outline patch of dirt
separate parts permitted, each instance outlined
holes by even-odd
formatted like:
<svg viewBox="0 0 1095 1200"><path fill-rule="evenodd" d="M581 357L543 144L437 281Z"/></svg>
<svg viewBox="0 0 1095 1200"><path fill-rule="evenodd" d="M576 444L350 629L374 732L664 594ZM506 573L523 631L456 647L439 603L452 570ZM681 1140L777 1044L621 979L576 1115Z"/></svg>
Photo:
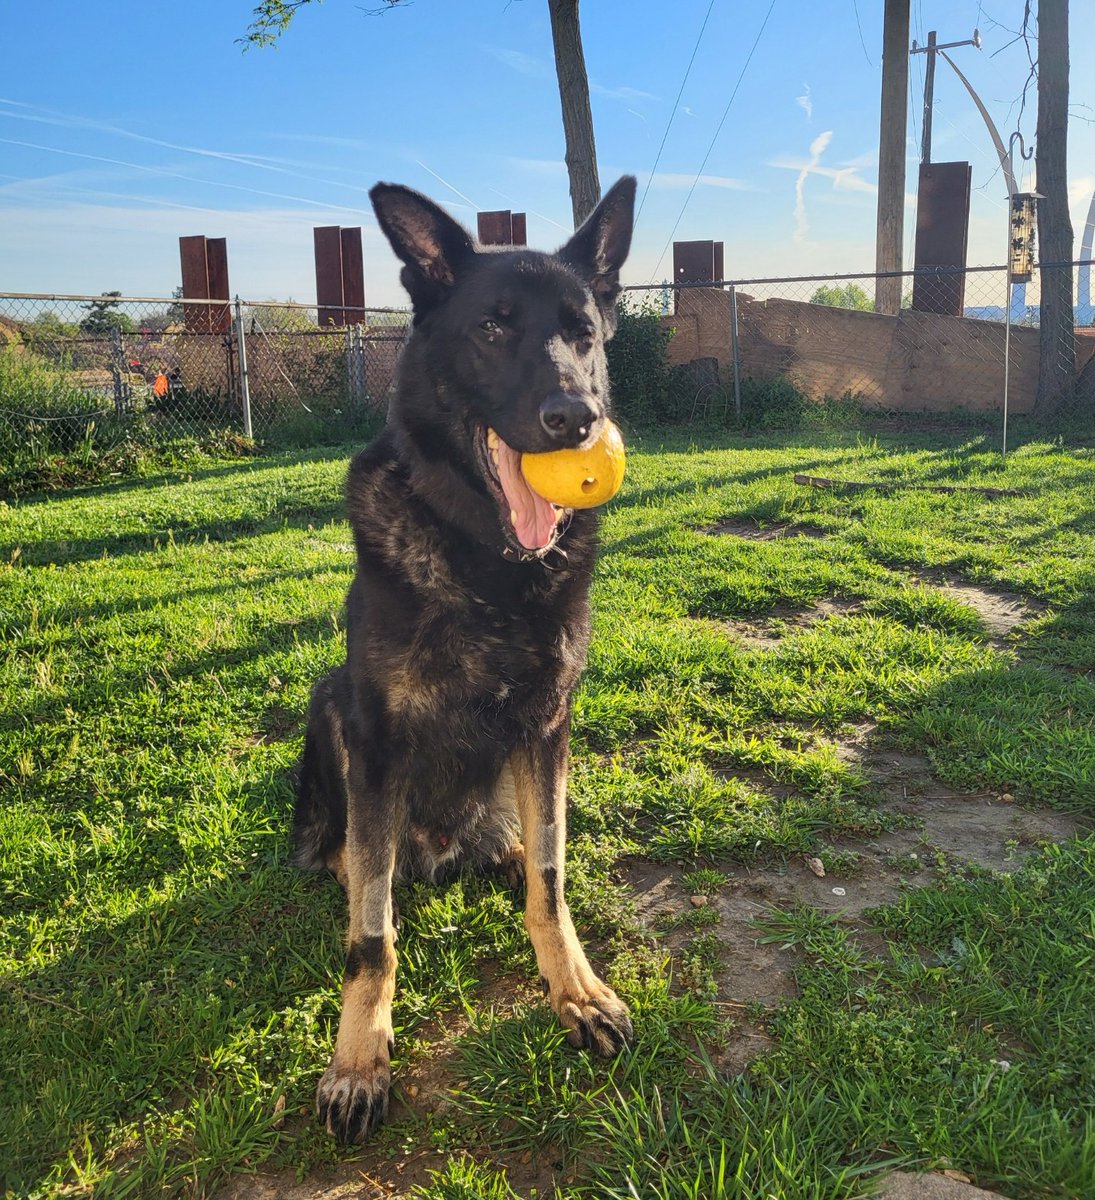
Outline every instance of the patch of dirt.
<svg viewBox="0 0 1095 1200"><path fill-rule="evenodd" d="M967 584L959 584L941 580L931 584L976 612L992 635L991 643L998 649L1010 644L1009 639L1018 626L1045 612L1048 606L1042 602L1013 592L989 589Z"/></svg>
<svg viewBox="0 0 1095 1200"><path fill-rule="evenodd" d="M259 1173L234 1178L226 1187L215 1194L215 1200L381 1200L408 1195L414 1188L430 1184L431 1172L443 1171L453 1152L423 1149L403 1157L390 1158L366 1147L359 1160L314 1172L301 1182L292 1169L268 1175ZM491 1164L504 1169L510 1185L521 1195L528 1195L535 1189L537 1195L548 1197L555 1194L556 1174L542 1156L524 1155L490 1155Z"/></svg>
<svg viewBox="0 0 1095 1200"><path fill-rule="evenodd" d="M806 629L823 619L850 614L860 607L861 601L852 599L822 598L810 607L774 606L761 618L753 621L738 619L727 622L727 630L740 640L751 646L763 649L771 649L781 644L783 627L789 626L795 629Z"/></svg>
<svg viewBox="0 0 1095 1200"><path fill-rule="evenodd" d="M753 1016L756 1004L768 1010L796 992L795 972L803 960L799 950L760 942L754 923L772 908L783 910L804 906L856 920L865 910L894 901L905 886L933 886L934 872L941 863L953 868L971 865L1003 872L1015 870L1039 845L1062 841L1091 826L1090 820L1048 809L1030 810L994 792L964 793L948 787L936 779L926 756L871 746L872 725L863 725L841 749L871 779L884 811L905 818L908 824L866 840L832 839L820 852L845 856L850 868L820 876L805 855L774 866L752 866L721 862L717 867L731 878L702 905L718 912L719 923L700 927L715 932L723 946L718 974L718 1003L736 1025L718 1065L736 1073L772 1043ZM680 879L687 867L635 862L629 864L627 875L640 921L650 929L664 931L663 942L676 953L698 932L687 920L696 910Z"/></svg>
<svg viewBox="0 0 1095 1200"><path fill-rule="evenodd" d="M763 525L752 522L728 519L716 525L701 528L700 532L715 535L733 536L753 540L770 540L783 537L797 537L820 538L827 536L826 531L812 526L795 523L779 522Z"/></svg>

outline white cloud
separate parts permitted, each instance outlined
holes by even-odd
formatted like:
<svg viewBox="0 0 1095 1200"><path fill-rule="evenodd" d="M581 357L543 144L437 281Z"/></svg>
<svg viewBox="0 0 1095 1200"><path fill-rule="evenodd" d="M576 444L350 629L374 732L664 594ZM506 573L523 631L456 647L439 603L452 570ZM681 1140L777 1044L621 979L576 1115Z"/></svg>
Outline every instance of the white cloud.
<svg viewBox="0 0 1095 1200"><path fill-rule="evenodd" d="M832 130L819 134L810 145L810 158L808 163L801 168L795 184L796 201L794 210L795 226L793 237L796 242L803 243L807 240L808 224L805 203L805 184L808 175L818 167L820 157L828 146L833 136Z"/></svg>
<svg viewBox="0 0 1095 1200"><path fill-rule="evenodd" d="M547 61L535 58L523 52L484 43L481 49L507 67L519 73L533 78L548 79L554 77L553 69Z"/></svg>
<svg viewBox="0 0 1095 1200"><path fill-rule="evenodd" d="M797 96L795 99L796 104L804 110L807 120L812 120L813 110L810 85L804 82L804 94Z"/></svg>
<svg viewBox="0 0 1095 1200"><path fill-rule="evenodd" d="M607 98L633 102L644 100L655 101L660 98L651 93L627 86L620 86L612 88L606 87L595 82L590 82L590 92Z"/></svg>
<svg viewBox="0 0 1095 1200"><path fill-rule="evenodd" d="M834 131L825 131L810 143L809 158L789 155L778 155L768 160L767 166L796 171L797 175L795 186L795 240L804 243L808 232L808 224L805 201L805 187L808 176L815 175L832 180L834 190L876 195L878 186L863 179L858 173L868 156L850 160L840 167L821 166L820 159L830 143Z"/></svg>

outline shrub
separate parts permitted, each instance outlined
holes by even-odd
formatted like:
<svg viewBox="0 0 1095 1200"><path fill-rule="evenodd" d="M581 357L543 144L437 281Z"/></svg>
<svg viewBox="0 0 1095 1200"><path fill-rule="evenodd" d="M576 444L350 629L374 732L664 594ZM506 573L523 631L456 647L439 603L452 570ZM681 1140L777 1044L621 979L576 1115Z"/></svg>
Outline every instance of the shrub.
<svg viewBox="0 0 1095 1200"><path fill-rule="evenodd" d="M741 392L741 424L748 428L771 430L788 430L806 427L854 427L861 423L866 414L858 398L849 392L839 397L827 396L818 401L808 398L789 377L776 376L760 380L749 378L742 381Z"/></svg>
<svg viewBox="0 0 1095 1200"><path fill-rule="evenodd" d="M672 332L663 322L657 308L649 301L638 304L621 301L618 308L618 328L606 350L616 412L623 423L635 427L647 427L672 420L673 400L670 369L666 359L666 351Z"/></svg>

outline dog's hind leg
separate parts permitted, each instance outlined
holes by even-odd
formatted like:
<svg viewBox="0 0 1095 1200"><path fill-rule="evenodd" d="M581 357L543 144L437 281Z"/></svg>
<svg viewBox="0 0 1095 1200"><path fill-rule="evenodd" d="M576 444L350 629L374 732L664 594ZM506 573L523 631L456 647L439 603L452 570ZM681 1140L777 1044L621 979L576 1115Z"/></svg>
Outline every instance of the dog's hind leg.
<svg viewBox="0 0 1095 1200"><path fill-rule="evenodd" d="M404 834L391 815L404 810L398 805L385 805L375 792L365 793L363 753L351 750L349 775L351 798L345 858L349 912L349 932L342 993L342 1009L333 1058L317 1087L317 1112L331 1134L346 1142L361 1142L375 1130L387 1114L393 1034L391 1015L396 976L395 917L392 894L397 848Z"/></svg>
<svg viewBox="0 0 1095 1200"><path fill-rule="evenodd" d="M305 870L331 869L345 888L344 848L346 836L348 790L348 756L344 732L348 693L348 675L343 666L321 679L314 687L309 708L306 737L299 770L293 829L293 864Z"/></svg>
<svg viewBox="0 0 1095 1200"><path fill-rule="evenodd" d="M525 920L539 966L541 980L552 1007L567 1030L571 1045L590 1048L605 1056L612 1056L629 1044L634 1034L627 1007L594 972L578 939L564 896L564 877L567 771L569 748L569 713L563 711L542 741L517 749L510 758L524 838L527 898Z"/></svg>

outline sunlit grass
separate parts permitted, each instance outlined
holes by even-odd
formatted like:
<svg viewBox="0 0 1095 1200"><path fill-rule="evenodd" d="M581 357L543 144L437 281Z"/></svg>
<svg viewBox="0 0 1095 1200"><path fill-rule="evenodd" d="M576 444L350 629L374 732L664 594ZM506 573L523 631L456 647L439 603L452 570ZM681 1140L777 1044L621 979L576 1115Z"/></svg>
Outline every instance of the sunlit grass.
<svg viewBox="0 0 1095 1200"><path fill-rule="evenodd" d="M710 1064L730 1032L711 997L721 929L698 918L678 956L634 922L619 870L631 858L668 864L695 890L716 891L731 862L775 861L873 837L888 819L870 780L840 749L853 729L927 752L944 781L1089 813L1095 810L1095 691L1090 619L1095 610L1093 454L1046 444L1021 445L1005 466L983 442L896 444L821 433L808 439L681 439L633 446L625 491L606 515L591 660L575 702L570 895L596 960L631 1002L639 1038L632 1056L606 1066L567 1049L541 1003L517 899L493 879L402 892L396 1077L442 1054L455 1101L431 1111L412 1100L378 1141L383 1162L422 1143L452 1156L424 1196L511 1196L513 1163L542 1154L567 1195L854 1197L878 1162L953 1163L1014 1197L1095 1195L1089 1064L1093 1063L1089 839L1039 857L1012 879L938 876L878 918L888 951L818 914L774 914L765 933L803 947L802 995L771 1018L779 1045L744 1077L728 1078ZM252 461L0 506L0 1064L0 1181L14 1196L207 1194L233 1171L316 1167L346 1157L317 1128L309 1108L337 1015L344 905L337 887L286 866L292 778L311 683L345 652L341 607L354 562L341 497L347 449ZM1014 637L1000 639L945 584L949 579L1021 593L1041 603ZM792 482L798 473L1015 487L1025 494L811 491ZM726 521L789 532L762 540L706 532ZM854 874L854 849L827 865Z"/></svg>

